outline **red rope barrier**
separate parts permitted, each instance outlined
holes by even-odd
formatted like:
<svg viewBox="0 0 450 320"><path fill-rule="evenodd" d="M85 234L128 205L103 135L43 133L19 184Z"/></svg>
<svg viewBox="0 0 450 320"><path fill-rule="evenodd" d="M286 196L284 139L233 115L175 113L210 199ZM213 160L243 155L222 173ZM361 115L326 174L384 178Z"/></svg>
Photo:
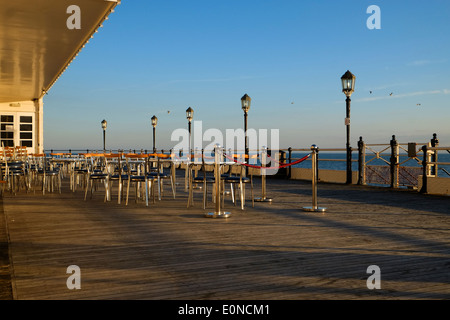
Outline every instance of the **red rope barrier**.
<svg viewBox="0 0 450 320"><path fill-rule="evenodd" d="M265 169L271 170L284 168L290 166L301 163L302 162L309 158L312 155L310 154L309 154L298 160L287 164L281 165L277 167L261 167L263 166L252 165L240 162L231 157L230 157L225 154L224 154L226 158L227 158L239 164L247 166L252 168Z"/></svg>
<svg viewBox="0 0 450 320"><path fill-rule="evenodd" d="M232 157L229 156L224 153L223 155L228 159L233 161L234 162L248 167L260 169L265 169L269 170L280 169L294 165L298 164L304 161L309 158L312 155L310 154L307 155L302 158L290 163L279 165L281 166L275 167L265 167L254 165L247 164L236 160ZM215 158L213 157L208 157L204 156L204 158L213 159ZM174 153L175 158L180 159L182 159L175 154ZM274 162L278 162L276 160L271 158L272 157L267 157L273 160Z"/></svg>

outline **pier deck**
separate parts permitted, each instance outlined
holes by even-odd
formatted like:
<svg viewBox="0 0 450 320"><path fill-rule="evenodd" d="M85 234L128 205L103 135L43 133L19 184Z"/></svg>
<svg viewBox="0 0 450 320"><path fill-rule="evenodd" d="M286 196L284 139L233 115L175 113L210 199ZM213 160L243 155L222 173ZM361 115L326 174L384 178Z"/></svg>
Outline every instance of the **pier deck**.
<svg viewBox="0 0 450 320"><path fill-rule="evenodd" d="M168 186L162 199L146 208L144 203L117 204L116 197L104 204L102 191L97 192L93 199L83 200L84 193L80 190L73 194L65 183L62 194L19 193L15 196L6 191L3 197L3 213L9 239L10 267L13 298L21 300L38 299L260 299L282 300L315 299L450 299L450 198L424 195L414 192L333 184L318 184L319 205L329 209L324 213L302 212L302 207L311 205L311 182L267 179L268 196L274 198L273 203L255 203L255 208L247 200L245 210L233 206L229 198L225 199L226 210L233 213L228 219L205 218L204 214L215 210L210 201L206 210L202 210L202 190L195 190L195 206L187 209L187 195L180 184L177 188L177 198L173 200ZM81 268L81 290L69 290L66 285L67 267L75 264ZM379 266L381 273L381 289L368 290L366 282L369 276L366 269L371 265ZM255 196L259 196L260 186L258 179L255 184Z"/></svg>

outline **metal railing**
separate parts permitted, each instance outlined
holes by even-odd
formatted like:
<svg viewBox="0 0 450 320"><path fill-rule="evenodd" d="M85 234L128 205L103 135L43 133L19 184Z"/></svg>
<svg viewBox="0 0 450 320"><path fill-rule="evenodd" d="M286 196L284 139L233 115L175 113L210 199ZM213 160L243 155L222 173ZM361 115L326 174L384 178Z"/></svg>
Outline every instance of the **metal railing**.
<svg viewBox="0 0 450 320"><path fill-rule="evenodd" d="M442 172L446 176L450 177L450 171L438 166L443 165L450 165L450 163L444 162L438 162L438 151L445 151L450 153L450 148L446 147L438 147L439 143L436 134L433 134L433 138L429 142L423 143L399 143L394 135L389 143L379 144L366 144L360 136L357 149L351 148L352 153L358 151L358 160L352 159L352 163L358 162L358 185L374 185L395 188L405 188L418 189L420 176L431 177L438 177L438 172ZM282 151L287 151L287 161L291 162L297 159L291 155L296 152L302 152L310 150L305 148L301 149L288 148ZM345 152L346 148L320 148L317 153L326 151ZM318 162L346 162L346 159L323 159L318 156ZM292 175L292 168L288 168L286 174L289 179ZM424 173L424 166L426 166L426 176ZM426 147L426 152L424 153L424 147Z"/></svg>
<svg viewBox="0 0 450 320"><path fill-rule="evenodd" d="M442 162L438 161L438 151L445 151L450 153L450 147L439 147L437 143L430 145L424 145L422 148L423 155L422 168L422 186L420 190L421 193L428 193L428 179L431 177L438 177L439 169L443 169L443 172L450 176L449 172L443 168L439 168L440 165L445 165L450 166L450 162Z"/></svg>
<svg viewBox="0 0 450 320"><path fill-rule="evenodd" d="M450 147L440 147L435 133L429 143L399 143L393 135L389 143L379 144L366 144L360 136L358 143L358 148L351 148L351 155L357 154L357 159L351 158L352 164L357 164L357 169L351 169L358 172L357 181L350 181L359 185L375 185L396 188L405 188L417 189L419 184L419 177L424 176L421 190L426 193L427 183L427 177L437 177L439 172L450 178L450 169L440 168L440 165L450 165L446 162L438 162L438 152L444 151L450 153ZM312 148L290 148L278 150L278 154L268 160L274 161L274 165L290 164L300 159L302 155L310 153ZM317 148L317 176L320 169L319 163L329 162L342 163L348 162L346 158L324 158L320 156L325 152L333 152L345 154L347 148ZM59 152L73 154L82 153L97 152L99 149L69 149L63 150L49 149L46 153L54 154ZM152 154L154 150L140 149L116 149L105 151L112 153L116 152ZM280 177L292 178L293 166L287 166L280 169L276 176ZM247 150L254 154L260 154L263 149ZM157 150L163 153L172 153L173 149ZM200 150L191 150L196 155ZM179 150L180 158L183 154L183 150ZM304 163L310 163L311 159L307 159ZM268 149L268 153L270 156L272 150ZM300 157L293 156L300 153ZM202 155L204 150L200 151Z"/></svg>
<svg viewBox="0 0 450 320"><path fill-rule="evenodd" d="M404 187L417 188L418 184L418 179L422 172L418 155L421 151L420 147L417 151L417 145L423 145L423 143L399 143L393 135L389 144L366 144L361 137L358 143L359 149L359 179L358 184L362 185L369 184L386 185L395 188ZM370 163L377 160L383 164L376 165ZM367 158L369 153L369 160Z"/></svg>

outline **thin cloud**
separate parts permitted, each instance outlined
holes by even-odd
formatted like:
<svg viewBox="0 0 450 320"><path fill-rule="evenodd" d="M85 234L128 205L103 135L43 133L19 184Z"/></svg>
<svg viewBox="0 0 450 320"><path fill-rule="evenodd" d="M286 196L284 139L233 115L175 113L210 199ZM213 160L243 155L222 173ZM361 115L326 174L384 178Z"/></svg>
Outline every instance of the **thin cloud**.
<svg viewBox="0 0 450 320"><path fill-rule="evenodd" d="M419 91L401 94L395 94L395 92L392 96L388 95L387 96L369 97L365 98L357 99L354 101L361 102L368 102L381 100L392 99L404 98L416 96L429 95L446 94L450 94L450 90L448 89L445 89L441 90L423 91Z"/></svg>
<svg viewBox="0 0 450 320"><path fill-rule="evenodd" d="M395 83L387 84L380 86L371 87L365 86L363 89L363 91L372 91L374 92L383 90L390 89L397 87L402 87L407 86L412 84L408 82L402 82L400 83Z"/></svg>
<svg viewBox="0 0 450 320"><path fill-rule="evenodd" d="M408 65L406 66L423 66L431 64L434 64L443 63L447 61L446 59L441 59L439 60L416 60L406 64Z"/></svg>
<svg viewBox="0 0 450 320"><path fill-rule="evenodd" d="M417 60L407 64L409 66L420 66L427 65L431 63L433 63L429 60Z"/></svg>
<svg viewBox="0 0 450 320"><path fill-rule="evenodd" d="M240 77L220 78L214 78L194 79L186 79L174 80L166 82L164 83L167 84L177 83L190 82L227 82L234 81L247 80L259 78L261 77L247 76L242 76Z"/></svg>

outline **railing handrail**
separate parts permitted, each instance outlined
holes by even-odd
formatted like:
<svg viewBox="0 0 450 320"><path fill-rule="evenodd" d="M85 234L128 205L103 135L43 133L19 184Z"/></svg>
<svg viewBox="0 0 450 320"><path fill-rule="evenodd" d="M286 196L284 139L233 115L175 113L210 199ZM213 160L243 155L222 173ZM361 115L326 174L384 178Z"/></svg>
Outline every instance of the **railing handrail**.
<svg viewBox="0 0 450 320"><path fill-rule="evenodd" d="M450 150L450 147L427 147L427 150L443 151L447 151Z"/></svg>

